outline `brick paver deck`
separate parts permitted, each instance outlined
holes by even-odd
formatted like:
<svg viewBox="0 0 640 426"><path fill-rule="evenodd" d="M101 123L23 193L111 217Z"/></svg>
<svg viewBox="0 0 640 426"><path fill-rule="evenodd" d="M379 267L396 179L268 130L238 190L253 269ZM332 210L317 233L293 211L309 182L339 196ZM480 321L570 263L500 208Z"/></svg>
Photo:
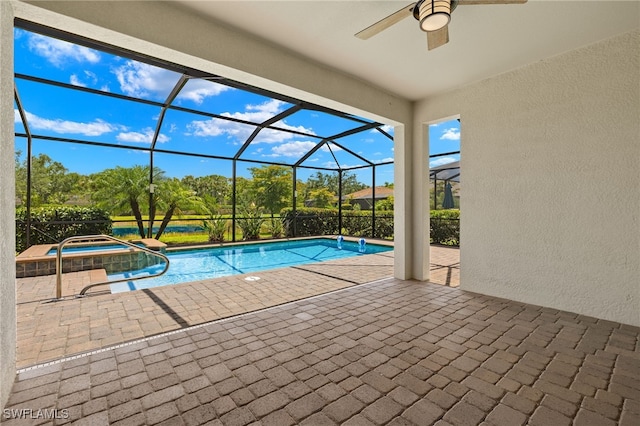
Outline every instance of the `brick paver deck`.
<svg viewBox="0 0 640 426"><path fill-rule="evenodd" d="M18 279L18 366L22 367L55 359L70 354L87 351L214 320L257 310L390 276L393 270L393 253L389 252L296 267L249 274L261 278L257 281L245 281L246 275L238 275L203 281L114 294L104 292L105 287L96 287L103 293L80 299L70 298L54 303L46 302L55 296L55 276ZM88 282L93 271L68 274L70 283L63 286L65 296L76 294Z"/></svg>
<svg viewBox="0 0 640 426"><path fill-rule="evenodd" d="M442 285L386 279L232 318L182 330L21 372L16 379L7 409L25 415L45 409L57 409L58 423L98 425L106 424L319 425L526 425L640 425L640 357L638 328L559 311L475 294ZM37 424L50 422L41 419L9 420L7 424Z"/></svg>
<svg viewBox="0 0 640 426"><path fill-rule="evenodd" d="M379 254L250 274L261 277L260 281L245 281L246 274L198 282L118 294L105 293L106 287L95 287L98 294L84 299L70 298L61 302L49 303L55 296L55 277L51 276L17 279L18 301L18 368L59 358L66 355L92 350L197 324L257 310L351 286L393 276L393 251ZM457 287L459 278L459 249L433 246L432 282ZM63 297L73 296L89 283L106 280L103 269L64 274Z"/></svg>

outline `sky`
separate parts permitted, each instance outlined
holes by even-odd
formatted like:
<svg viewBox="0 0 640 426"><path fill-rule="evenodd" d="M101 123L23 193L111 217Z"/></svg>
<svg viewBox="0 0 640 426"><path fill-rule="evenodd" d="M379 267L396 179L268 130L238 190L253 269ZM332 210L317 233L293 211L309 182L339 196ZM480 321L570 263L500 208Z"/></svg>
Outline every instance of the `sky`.
<svg viewBox="0 0 640 426"><path fill-rule="evenodd" d="M18 78L16 86L32 134L38 135L111 144L113 148L33 139L33 155L43 153L62 164L71 172L87 174L118 166L124 167L149 163L149 152L137 149L149 147L161 115L161 107L53 86ZM154 102L164 102L180 77L179 73L15 28L15 73L28 75L111 93L135 97ZM325 137L329 137L363 125L358 122L317 111L301 110L277 122L275 127L300 133L296 134L273 129L263 129L239 158L293 164ZM169 109L163 119L156 147L174 151L232 157L255 130L253 126L182 111ZM172 104L180 107L258 123L267 120L291 107L289 103L206 80L190 79ZM232 161L157 153L154 157L154 165L164 170L167 176L182 177L186 175L201 176L212 174L232 176ZM376 164L393 161L393 141L377 130L373 129L336 140L337 143ZM366 164L362 160L336 145L331 145L331 149L323 147L305 161L302 165L329 168L348 168ZM460 129L458 120L430 125L430 154L459 151ZM393 164L376 167L376 185L393 181ZM371 168L352 170L361 182L371 185L373 177ZM260 167L256 163L238 162L238 176L250 177L249 167ZM432 166L458 160L460 156L446 156L429 161ZM26 132L15 104L15 133ZM299 168L297 178L304 180L316 171ZM26 154L26 138L17 137L16 148ZM393 127L384 126L383 130L393 136Z"/></svg>

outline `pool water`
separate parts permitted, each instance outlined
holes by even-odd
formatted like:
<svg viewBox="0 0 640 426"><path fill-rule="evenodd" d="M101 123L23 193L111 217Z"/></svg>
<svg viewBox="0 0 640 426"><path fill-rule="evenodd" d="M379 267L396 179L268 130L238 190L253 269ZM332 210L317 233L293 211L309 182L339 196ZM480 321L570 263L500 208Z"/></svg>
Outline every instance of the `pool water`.
<svg viewBox="0 0 640 426"><path fill-rule="evenodd" d="M187 282L203 280L232 275L251 273L259 271L338 259L393 250L394 247L371 244L367 244L365 253L360 253L358 243L343 241L342 249L338 249L336 241L325 239L307 240L244 245L238 246L178 251L166 253L171 263L169 269L163 276L147 279L111 284L111 292L115 293ZM113 280L154 274L162 270L165 264L161 264L131 272L110 274L108 279Z"/></svg>

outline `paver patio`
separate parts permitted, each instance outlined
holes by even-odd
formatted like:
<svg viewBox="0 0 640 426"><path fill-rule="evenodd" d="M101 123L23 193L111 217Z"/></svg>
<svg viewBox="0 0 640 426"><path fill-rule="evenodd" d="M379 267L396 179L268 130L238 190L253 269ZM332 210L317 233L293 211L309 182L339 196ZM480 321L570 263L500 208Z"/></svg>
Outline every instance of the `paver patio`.
<svg viewBox="0 0 640 426"><path fill-rule="evenodd" d="M71 299L54 303L48 303L55 295L55 276L18 279L18 368L59 358L66 355L87 351L243 313L257 310L359 284L393 276L393 251L380 254L364 256L257 273L261 280L254 282L245 280L246 274L198 282L112 295L104 292L104 287L96 287L99 294L83 299ZM457 287L459 280L459 249L435 246L432 249L432 282ZM89 283L107 280L103 269L64 274L63 296L73 296Z"/></svg>
<svg viewBox="0 0 640 426"><path fill-rule="evenodd" d="M478 425L640 425L640 328L472 293L442 285L386 279L204 325L184 329L126 345L19 372L7 409L58 410L56 424L66 423L96 425L104 424L321 425ZM7 424L44 424L52 421L28 418L7 420Z"/></svg>
<svg viewBox="0 0 640 426"><path fill-rule="evenodd" d="M66 355L92 350L197 324L261 309L374 280L391 276L393 268L393 252L382 253L250 274L260 277L260 281L245 281L246 275L238 275L203 281L115 294L104 292L105 287L97 287L98 294L80 299L70 297L60 302L50 303L55 294L55 276L18 279L18 368L59 358ZM62 296L72 296L93 279L105 280L104 270L65 274Z"/></svg>

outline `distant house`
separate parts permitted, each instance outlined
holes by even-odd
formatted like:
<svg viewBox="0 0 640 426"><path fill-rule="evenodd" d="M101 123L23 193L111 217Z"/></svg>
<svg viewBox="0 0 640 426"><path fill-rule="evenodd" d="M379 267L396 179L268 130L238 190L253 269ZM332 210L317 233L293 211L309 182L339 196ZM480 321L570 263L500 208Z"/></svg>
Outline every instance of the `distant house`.
<svg viewBox="0 0 640 426"><path fill-rule="evenodd" d="M373 205L373 191L371 187L342 196L342 203L349 202L353 205L358 204L362 210L371 210ZM375 187L375 201L381 201L393 196L394 192L393 188L383 186Z"/></svg>

